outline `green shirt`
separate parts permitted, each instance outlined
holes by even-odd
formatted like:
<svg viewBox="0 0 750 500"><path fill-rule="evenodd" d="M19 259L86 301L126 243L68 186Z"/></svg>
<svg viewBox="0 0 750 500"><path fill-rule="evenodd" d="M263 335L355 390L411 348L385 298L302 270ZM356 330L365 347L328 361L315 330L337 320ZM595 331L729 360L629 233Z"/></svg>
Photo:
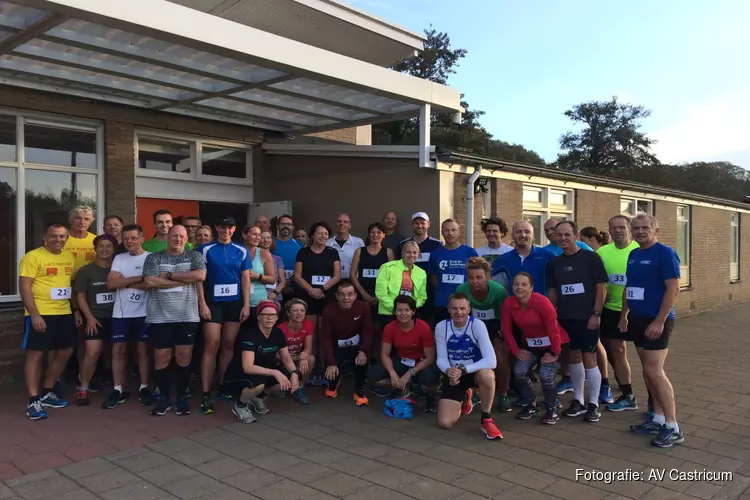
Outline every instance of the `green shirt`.
<svg viewBox="0 0 750 500"><path fill-rule="evenodd" d="M161 241L156 238L153 238L145 242L144 242L142 246L144 250L153 253L167 250L167 241ZM193 245L189 243L185 243L185 250L189 250L193 249Z"/></svg>
<svg viewBox="0 0 750 500"><path fill-rule="evenodd" d="M469 299L472 310L471 314L476 318L488 321L493 320L500 321L502 306L508 295L504 286L497 282L493 281L488 281L489 291L485 300L480 302L474 299L471 293L469 283L465 282L459 286L456 292L465 294Z"/></svg>
<svg viewBox="0 0 750 500"><path fill-rule="evenodd" d="M626 273L628 257L631 251L640 246L634 241L626 247L622 249L617 248L614 243L600 247L597 252L604 264L609 280L607 283L607 295L604 307L610 310L618 312L622 310L622 300L623 290L627 283Z"/></svg>

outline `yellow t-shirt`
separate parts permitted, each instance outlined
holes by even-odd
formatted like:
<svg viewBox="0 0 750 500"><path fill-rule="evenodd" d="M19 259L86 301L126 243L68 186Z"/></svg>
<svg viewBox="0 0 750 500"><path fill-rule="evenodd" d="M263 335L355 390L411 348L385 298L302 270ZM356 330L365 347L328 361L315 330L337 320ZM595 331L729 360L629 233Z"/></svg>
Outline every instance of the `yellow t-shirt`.
<svg viewBox="0 0 750 500"><path fill-rule="evenodd" d="M36 307L40 315L63 315L72 313L71 309L70 300L72 294L71 283L75 259L72 253L64 250L59 254L53 254L44 247L40 247L27 253L22 259L20 265L20 276L34 279L31 289ZM27 310L24 315L29 315Z"/></svg>
<svg viewBox="0 0 750 500"><path fill-rule="evenodd" d="M95 251L93 242L97 235L90 233L89 232L85 238L78 238L71 236L69 236L63 249L72 253L75 258L74 273L83 266L95 260Z"/></svg>

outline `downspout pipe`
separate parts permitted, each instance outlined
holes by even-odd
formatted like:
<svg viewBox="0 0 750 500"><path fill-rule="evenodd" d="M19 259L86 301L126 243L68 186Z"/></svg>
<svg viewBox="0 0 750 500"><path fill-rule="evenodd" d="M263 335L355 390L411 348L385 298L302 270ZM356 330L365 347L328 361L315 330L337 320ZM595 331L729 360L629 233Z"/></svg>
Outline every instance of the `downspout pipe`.
<svg viewBox="0 0 750 500"><path fill-rule="evenodd" d="M482 168L481 164L474 167L474 171L467 182L466 189L466 229L467 233L466 236L467 246L474 248L473 247L474 240L473 236L474 214L474 186L477 180L481 176Z"/></svg>

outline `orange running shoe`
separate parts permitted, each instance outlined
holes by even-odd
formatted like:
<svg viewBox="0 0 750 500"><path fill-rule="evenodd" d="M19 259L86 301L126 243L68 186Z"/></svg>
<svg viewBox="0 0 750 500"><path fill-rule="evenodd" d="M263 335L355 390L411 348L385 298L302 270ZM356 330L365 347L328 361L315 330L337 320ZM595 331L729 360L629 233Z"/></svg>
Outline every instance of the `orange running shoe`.
<svg viewBox="0 0 750 500"><path fill-rule="evenodd" d="M482 432L485 434L488 440L492 440L503 439L503 435L501 431L496 427L492 418L486 418L482 420L481 427Z"/></svg>
<svg viewBox="0 0 750 500"><path fill-rule="evenodd" d="M360 393L355 392L353 396L354 401L357 406L367 406L369 402L368 398L365 396L363 392L358 392Z"/></svg>
<svg viewBox="0 0 750 500"><path fill-rule="evenodd" d="M331 387L327 387L325 391L326 398L327 397L333 399L337 397L338 393L337 392L337 387L332 389L329 388Z"/></svg>
<svg viewBox="0 0 750 500"><path fill-rule="evenodd" d="M473 409L474 405L473 399L473 392L470 387L466 392L465 398L462 404L461 409L461 415L467 415L471 413Z"/></svg>

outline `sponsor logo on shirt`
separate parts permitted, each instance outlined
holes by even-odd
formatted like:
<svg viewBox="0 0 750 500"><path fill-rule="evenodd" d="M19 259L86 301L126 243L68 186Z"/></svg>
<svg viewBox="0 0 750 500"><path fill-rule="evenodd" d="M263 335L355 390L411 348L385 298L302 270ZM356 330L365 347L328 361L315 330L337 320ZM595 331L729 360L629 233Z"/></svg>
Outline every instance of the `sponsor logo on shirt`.
<svg viewBox="0 0 750 500"><path fill-rule="evenodd" d="M49 276L56 276L58 273L58 269L55 267L50 267L46 268L46 275Z"/></svg>
<svg viewBox="0 0 750 500"><path fill-rule="evenodd" d="M639 262L641 263L639 264L650 265L651 263L651 261L649 260L643 260Z"/></svg>
<svg viewBox="0 0 750 500"><path fill-rule="evenodd" d="M569 266L565 266L564 268L563 266L563 271L568 272L572 272L574 270L573 267Z"/></svg>
<svg viewBox="0 0 750 500"><path fill-rule="evenodd" d="M106 285L106 281L104 282L94 282L93 281L92 286L104 286Z"/></svg>
<svg viewBox="0 0 750 500"><path fill-rule="evenodd" d="M73 271L73 268L71 267L66 266L65 269L66 276L67 275L72 275Z"/></svg>
<svg viewBox="0 0 750 500"><path fill-rule="evenodd" d="M449 267L454 268L458 268L463 267L466 265L464 261L458 260L441 260L438 265L441 270L445 270Z"/></svg>
<svg viewBox="0 0 750 500"><path fill-rule="evenodd" d="M94 260L95 258L95 253L93 252L86 252L86 259L89 260Z"/></svg>

